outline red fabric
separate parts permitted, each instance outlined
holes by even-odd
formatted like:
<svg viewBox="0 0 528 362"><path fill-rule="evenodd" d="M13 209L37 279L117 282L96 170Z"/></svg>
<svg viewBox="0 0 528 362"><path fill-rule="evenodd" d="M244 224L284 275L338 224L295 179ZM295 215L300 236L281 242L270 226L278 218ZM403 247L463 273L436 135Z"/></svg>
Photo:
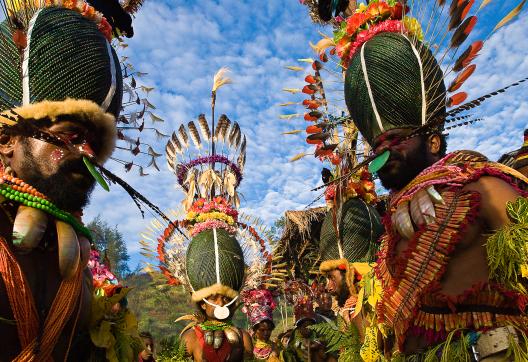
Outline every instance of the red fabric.
<svg viewBox="0 0 528 362"><path fill-rule="evenodd" d="M203 357L209 362L225 362L229 356L231 352L232 348L226 339L225 335L222 344L219 349L215 350L213 346L209 345L205 342L204 333L200 327L196 326L194 329L196 336L197 336L203 351Z"/></svg>

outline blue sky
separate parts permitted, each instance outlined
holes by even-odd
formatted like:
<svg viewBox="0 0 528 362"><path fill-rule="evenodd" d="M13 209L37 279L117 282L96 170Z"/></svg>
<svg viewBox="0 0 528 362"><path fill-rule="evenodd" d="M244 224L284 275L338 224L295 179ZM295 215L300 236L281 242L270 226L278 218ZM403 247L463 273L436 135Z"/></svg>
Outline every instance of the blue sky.
<svg viewBox="0 0 528 362"><path fill-rule="evenodd" d="M304 135L284 136L280 132L307 127L304 120L284 120L277 117L286 111L277 104L298 99L280 90L285 87L302 87L304 75L286 70L284 66L297 64L296 59L314 56L307 42L319 40L318 29L329 34L330 30L311 24L307 9L294 0L241 1L237 0L205 1L147 0L135 20L135 37L127 42L130 46L124 51L137 70L149 73L139 83L156 87L148 98L157 108L154 112L166 121L157 127L166 133L171 133L181 123L196 119L199 113L210 113L210 92L213 74L222 66L231 67L234 84L219 89L216 114L226 113L231 120L239 122L248 139L248 152L244 178L239 190L243 195L242 210L271 224L287 210L304 208L318 195L309 191L320 182L320 162L310 157L294 163L287 162L292 156L309 148L304 142ZM528 124L527 85L491 100L476 112L485 119L469 128L461 128L451 131L449 138L449 149L475 149L495 160L503 153L519 147L522 142L522 131ZM477 70L464 87L471 99L528 76L528 43L523 34L528 34L528 21L525 10L520 18L490 37L476 62ZM90 205L85 211L85 220L89 221L98 214L111 225L116 225L124 236L131 256L131 269L142 259L139 253L139 233L146 228L151 216L147 214L145 220L126 193L115 185L109 194L99 188L94 192ZM175 175L168 171L163 156L159 162L161 173L149 168L150 176L140 177L135 170L125 173L121 165L111 162L106 165L165 211L179 207L183 194L177 187ZM518 2L496 0L480 13L481 19L475 31L488 30ZM164 151L166 140L155 146L158 151ZM155 138L147 135L149 142L156 143Z"/></svg>

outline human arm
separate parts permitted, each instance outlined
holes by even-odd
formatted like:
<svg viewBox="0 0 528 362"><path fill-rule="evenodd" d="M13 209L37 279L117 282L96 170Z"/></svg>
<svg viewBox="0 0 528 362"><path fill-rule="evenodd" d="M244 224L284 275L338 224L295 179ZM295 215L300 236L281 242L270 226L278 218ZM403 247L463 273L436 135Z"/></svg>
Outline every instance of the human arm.
<svg viewBox="0 0 528 362"><path fill-rule="evenodd" d="M242 335L244 351L244 356L247 358L252 358L253 356L253 345L251 337L245 330L242 330Z"/></svg>

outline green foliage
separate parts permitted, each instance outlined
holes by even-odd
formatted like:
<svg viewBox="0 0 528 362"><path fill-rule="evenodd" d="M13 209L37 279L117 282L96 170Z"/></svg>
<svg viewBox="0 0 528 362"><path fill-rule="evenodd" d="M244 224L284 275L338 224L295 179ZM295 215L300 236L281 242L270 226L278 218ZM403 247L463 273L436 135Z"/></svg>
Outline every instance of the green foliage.
<svg viewBox="0 0 528 362"><path fill-rule="evenodd" d="M333 322L320 323L309 327L311 329L315 332L327 347L327 353L339 352L339 357L338 361L347 362L362 362L362 359L359 353L361 346L360 336L356 326L352 324L347 325L341 317L338 317L337 324Z"/></svg>
<svg viewBox="0 0 528 362"><path fill-rule="evenodd" d="M127 263L130 259L125 242L122 235L117 228L117 226L112 227L102 220L100 216L98 216L88 224L87 228L92 232L94 245L105 259L105 263L120 280L130 274L130 270Z"/></svg>
<svg viewBox="0 0 528 362"><path fill-rule="evenodd" d="M528 271L527 269L528 251L528 199L524 198L519 198L514 202L508 202L507 207L507 211L510 218L513 223L505 226L489 237L486 244L490 277L492 279L507 287L522 293L526 293L526 280L522 281L523 267L525 275Z"/></svg>
<svg viewBox="0 0 528 362"><path fill-rule="evenodd" d="M174 336L161 339L159 343L159 347L160 351L157 355L157 361L162 362L177 362L190 361L190 359L186 357L186 352L185 345L181 342L177 336Z"/></svg>

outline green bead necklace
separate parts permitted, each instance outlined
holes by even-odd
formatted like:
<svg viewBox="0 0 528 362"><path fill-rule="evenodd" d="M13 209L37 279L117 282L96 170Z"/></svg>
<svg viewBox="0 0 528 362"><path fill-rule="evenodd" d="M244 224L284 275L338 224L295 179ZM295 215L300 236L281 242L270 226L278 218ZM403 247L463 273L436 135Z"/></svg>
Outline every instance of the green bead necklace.
<svg viewBox="0 0 528 362"><path fill-rule="evenodd" d="M57 219L65 222L71 225L77 233L79 233L86 237L91 241L92 239L90 230L84 226L71 214L59 208L49 201L34 195L12 189L10 185L3 183L0 186L0 195L12 201L34 208L41 210L47 213Z"/></svg>

